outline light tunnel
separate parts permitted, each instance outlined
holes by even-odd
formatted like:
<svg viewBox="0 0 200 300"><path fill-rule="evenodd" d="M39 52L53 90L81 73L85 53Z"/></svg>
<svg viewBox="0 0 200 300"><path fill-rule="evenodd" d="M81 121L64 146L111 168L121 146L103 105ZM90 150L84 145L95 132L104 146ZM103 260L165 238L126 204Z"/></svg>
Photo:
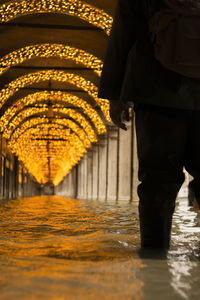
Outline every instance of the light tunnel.
<svg viewBox="0 0 200 300"><path fill-rule="evenodd" d="M37 168L31 163L32 159L40 161L42 160L46 161L47 156L51 156L51 162L56 161L58 166L62 162L62 167L58 173L63 172L63 159L70 159L71 162L75 162L71 166L75 164L86 151L86 147L91 145L92 142L96 142L97 138L92 128L84 117L76 111L71 109L66 109L63 113L63 120L58 116L59 125L66 126L74 131L69 134L69 130L58 130L58 128L54 129L54 125L50 122L56 122L54 118L50 119L45 116L43 118L39 117L35 119L28 119L31 115L30 113L27 117L27 112L23 110L24 116L16 124L16 129L12 128L12 134L8 144L13 153L15 153L33 175L35 175L42 172L41 167L39 172L38 170L39 164ZM37 128L38 135L35 137L36 131L34 128L29 128L35 123L43 121L45 118L50 129L48 132L41 130L41 126ZM35 108L33 112L31 108L33 118L37 112L41 113L41 109ZM66 118L68 117L80 124L80 127L74 125L74 122ZM41 143L45 144L44 148L41 148ZM54 179L51 177L51 181L55 183ZM55 174L55 169L51 164L51 169L54 169ZM71 151L75 146L75 151L71 152ZM44 114L49 109L45 109ZM41 183L45 183L44 178ZM70 170L65 169L66 173ZM49 145L49 150L47 149L47 145ZM80 140L82 136L83 142ZM68 145L70 143L70 150L68 146ZM26 130L25 134L22 133ZM42 173L45 174L46 170ZM34 170L37 169L37 172Z"/></svg>
<svg viewBox="0 0 200 300"><path fill-rule="evenodd" d="M11 150L18 158L29 172L33 175L41 185L51 181L55 186L63 179L78 162L92 144L98 141L97 135L106 133L106 123L110 123L109 108L109 101L97 98L97 87L90 81L79 75L57 70L43 70L19 77L7 84L0 92L0 108L3 113L0 119L0 129ZM9 22L17 18L29 15L44 13L48 13L67 14L81 19L105 31L109 35L113 19L104 11L84 2L76 0L40 0L25 1L19 0L17 1L10 1L0 5L0 22ZM30 60L41 58L54 58L74 61L74 62L92 70L99 77L102 69L102 61L95 56L83 50L66 45L56 43L50 44L46 43L44 44L33 44L13 51L3 56L0 60L0 76L11 68ZM6 107L7 101L21 89L46 81L55 81L73 85L87 93L94 101L95 107L90 104L84 99L62 91L44 91L36 92L20 99L15 100L10 107Z"/></svg>
<svg viewBox="0 0 200 300"><path fill-rule="evenodd" d="M70 168L74 166L87 150L79 135L73 131L69 127L60 129L61 124L50 124L46 117L46 125L44 122L44 118L38 117L25 121L19 131L17 130L16 132L18 136L15 135L9 140L8 145L23 163L31 174L36 177L38 182L44 184L49 180L55 184L60 182L55 182L55 176L62 178L59 174L66 175L70 170ZM37 127L27 127L33 124ZM52 175L47 178L47 173ZM43 125L39 123L43 121ZM69 120L63 123L68 123Z"/></svg>

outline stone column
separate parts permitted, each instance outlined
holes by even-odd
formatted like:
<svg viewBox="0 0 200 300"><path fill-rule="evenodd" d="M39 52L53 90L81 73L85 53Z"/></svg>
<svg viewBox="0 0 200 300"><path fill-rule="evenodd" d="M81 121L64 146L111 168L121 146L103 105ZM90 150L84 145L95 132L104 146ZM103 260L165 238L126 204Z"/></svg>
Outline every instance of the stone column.
<svg viewBox="0 0 200 300"><path fill-rule="evenodd" d="M69 183L69 174L67 174L67 175L64 179L60 186L60 195L63 196L69 197L70 196L70 192L69 188L70 190Z"/></svg>
<svg viewBox="0 0 200 300"><path fill-rule="evenodd" d="M77 198L80 199L82 198L82 175L81 177L82 173L82 158L79 163L77 169L78 167L78 172L77 176L78 178L77 182L78 180L77 185Z"/></svg>
<svg viewBox="0 0 200 300"><path fill-rule="evenodd" d="M19 184L18 180L19 176L19 170L18 159L15 155L14 160L14 198L17 198L18 196L18 188Z"/></svg>
<svg viewBox="0 0 200 300"><path fill-rule="evenodd" d="M93 179L92 194L92 198L93 200L97 200L98 198L98 146L96 145L93 146L92 158L93 162L92 166L93 168L92 173Z"/></svg>
<svg viewBox="0 0 200 300"><path fill-rule="evenodd" d="M108 155L107 184L107 200L117 200L118 190L118 141L119 131L117 127L115 126L110 125L109 127L108 125Z"/></svg>
<svg viewBox="0 0 200 300"><path fill-rule="evenodd" d="M75 171L76 171L74 167L68 175L68 196L73 198L74 196L75 198L76 184L76 176Z"/></svg>
<svg viewBox="0 0 200 300"><path fill-rule="evenodd" d="M93 153L92 155L92 150L89 149L87 153L87 199L92 199L93 187L93 163L92 159L93 157L92 158Z"/></svg>
<svg viewBox="0 0 200 300"><path fill-rule="evenodd" d="M119 130L119 160L118 171L119 175L118 188L118 200L123 200L130 201L132 197L131 198L132 192L131 190L132 186L132 156L132 128L131 124L127 124L127 131L121 130Z"/></svg>
<svg viewBox="0 0 200 300"><path fill-rule="evenodd" d="M74 184L73 187L73 198L77 198L77 178L78 180L77 175L77 166L74 166L72 170L72 175Z"/></svg>
<svg viewBox="0 0 200 300"><path fill-rule="evenodd" d="M82 199L87 199L87 189L88 191L87 182L87 153L86 153L82 161L82 180L83 186L82 184L83 190L83 195Z"/></svg>
<svg viewBox="0 0 200 300"><path fill-rule="evenodd" d="M132 201L137 201L138 203L139 199L137 193L137 188L139 183L138 176L138 166L137 149L137 145L136 136L134 120L133 121L133 139L133 160L132 158L133 166L133 175L132 192Z"/></svg>
<svg viewBox="0 0 200 300"><path fill-rule="evenodd" d="M72 193L72 186L73 182L72 181L72 176L71 171L67 176L67 197L71 197Z"/></svg>
<svg viewBox="0 0 200 300"><path fill-rule="evenodd" d="M98 199L104 201L106 200L107 182L107 136L105 135L103 135L99 137L99 141L98 160L99 164L98 167Z"/></svg>

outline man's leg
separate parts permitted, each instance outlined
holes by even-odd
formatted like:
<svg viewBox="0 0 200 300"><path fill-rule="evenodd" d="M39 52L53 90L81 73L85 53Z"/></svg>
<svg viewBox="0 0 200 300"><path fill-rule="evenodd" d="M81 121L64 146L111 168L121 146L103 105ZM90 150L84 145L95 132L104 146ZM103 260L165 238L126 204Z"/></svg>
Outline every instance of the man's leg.
<svg viewBox="0 0 200 300"><path fill-rule="evenodd" d="M175 207L175 201L179 190L184 180L183 166L184 152L187 135L187 122L184 115L181 117L181 111L174 110L143 107L143 108L136 110L136 130L139 165L139 179L142 183L138 186L139 204L140 227L141 235L141 246L155 248L169 248L170 244L170 238L172 218Z"/></svg>
<svg viewBox="0 0 200 300"><path fill-rule="evenodd" d="M192 184L192 189L194 193L194 198L198 205L200 210L200 111L192 111L194 112L190 112L189 135L188 140L187 139L187 144L185 158L185 167L186 169L194 178L190 184Z"/></svg>
<svg viewBox="0 0 200 300"><path fill-rule="evenodd" d="M196 185L194 180L193 180L189 182L188 189L188 206L193 206L195 198L194 186Z"/></svg>

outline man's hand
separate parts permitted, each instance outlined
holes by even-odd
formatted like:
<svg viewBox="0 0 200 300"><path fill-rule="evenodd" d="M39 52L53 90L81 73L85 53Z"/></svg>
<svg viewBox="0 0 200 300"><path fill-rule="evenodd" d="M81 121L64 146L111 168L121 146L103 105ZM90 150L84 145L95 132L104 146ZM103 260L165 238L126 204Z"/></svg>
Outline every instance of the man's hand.
<svg viewBox="0 0 200 300"><path fill-rule="evenodd" d="M110 116L113 123L118 127L124 130L127 130L127 128L124 122L125 121L129 122L128 121L130 120L129 113L129 106L125 103L117 101L110 101Z"/></svg>

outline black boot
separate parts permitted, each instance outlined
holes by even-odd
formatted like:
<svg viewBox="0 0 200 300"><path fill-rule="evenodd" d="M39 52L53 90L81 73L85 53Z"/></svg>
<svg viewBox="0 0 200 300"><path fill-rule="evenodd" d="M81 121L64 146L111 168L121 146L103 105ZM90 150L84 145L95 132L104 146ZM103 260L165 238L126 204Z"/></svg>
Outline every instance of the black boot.
<svg viewBox="0 0 200 300"><path fill-rule="evenodd" d="M138 194L140 199L139 206L140 225L141 241L141 248L155 248L168 249L170 246L170 242L172 222L172 217L174 212L175 206L176 194L173 196L168 193L163 194L158 192L154 192L155 190L153 186L149 186L143 183L138 186Z"/></svg>

